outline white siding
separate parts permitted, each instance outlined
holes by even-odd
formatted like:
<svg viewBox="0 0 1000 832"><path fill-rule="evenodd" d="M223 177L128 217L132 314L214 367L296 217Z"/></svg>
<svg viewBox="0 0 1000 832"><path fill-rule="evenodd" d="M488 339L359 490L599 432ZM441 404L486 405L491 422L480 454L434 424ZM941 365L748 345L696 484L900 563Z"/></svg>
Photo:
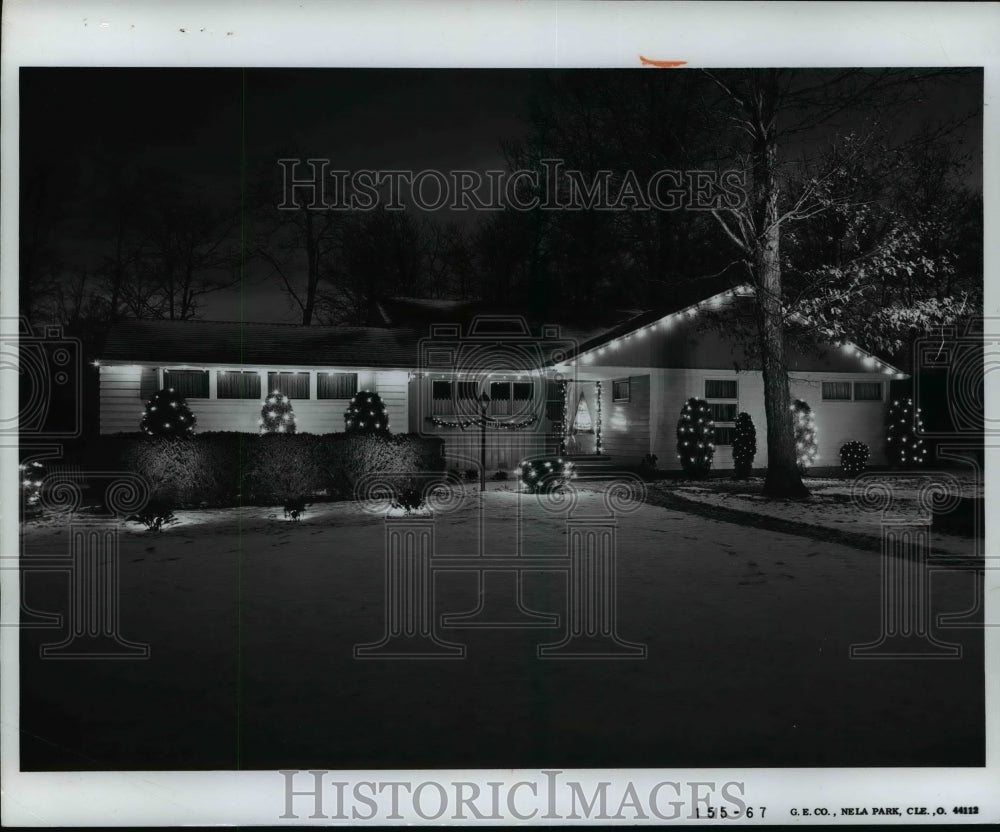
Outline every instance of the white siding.
<svg viewBox="0 0 1000 832"><path fill-rule="evenodd" d="M410 431L409 425L408 402L408 373L404 371L380 371L375 373L374 384L375 389L381 397L386 407L389 419L390 429L393 433L405 433ZM343 409L341 415L341 426L336 430L343 430Z"/></svg>
<svg viewBox="0 0 1000 832"><path fill-rule="evenodd" d="M617 462L630 467L639 465L650 450L650 394L651 388L649 375L618 376L602 381L602 452L614 458ZM629 380L629 400L620 402L613 402L613 380Z"/></svg>
<svg viewBox="0 0 1000 832"><path fill-rule="evenodd" d="M814 412L818 445L818 457L815 464L819 466L840 466L839 448L848 441L857 440L868 444L871 454L869 465L887 465L884 446L884 417L890 380L872 374L816 373L807 375L791 374L791 396L807 402ZM822 383L824 381L883 381L883 401L822 401Z"/></svg>
<svg viewBox="0 0 1000 832"><path fill-rule="evenodd" d="M664 370L652 371L651 419L652 451L658 458L658 468L680 469L676 453L676 425L684 402L691 396L704 397L705 379L732 378L738 381L738 410L750 413L757 431L757 452L753 467L765 467L767 458L766 420L762 376L759 371L740 372L719 370ZM857 440L867 443L871 452L870 465L884 465L886 461L883 442L885 402L822 401L822 381L882 381L885 396L889 387L889 378L869 373L791 373L790 396L805 401L814 411L818 444L817 466L839 466L839 448L848 441ZM732 469L731 447L717 447L713 465L714 469Z"/></svg>
<svg viewBox="0 0 1000 832"><path fill-rule="evenodd" d="M137 432L145 403L139 392L143 368L136 366L105 366L100 367L100 429L102 433ZM261 399L246 399L190 398L188 403L197 420L196 432L231 431L256 433L259 429ZM293 400L293 407L299 432L316 433L342 432L344 428L344 414L349 404L347 399L316 399L316 374L323 371L309 370L312 399ZM378 391L385 401L393 433L408 432L407 371L358 371L358 389ZM267 370L261 370L261 393L267 395ZM216 372L210 372L210 393L216 393ZM161 369L155 389L163 385ZM147 379L151 368L145 368Z"/></svg>
<svg viewBox="0 0 1000 832"><path fill-rule="evenodd" d="M144 409L144 402L141 396L142 367L137 366L101 366L99 371L100 385L100 429L102 433L137 432Z"/></svg>

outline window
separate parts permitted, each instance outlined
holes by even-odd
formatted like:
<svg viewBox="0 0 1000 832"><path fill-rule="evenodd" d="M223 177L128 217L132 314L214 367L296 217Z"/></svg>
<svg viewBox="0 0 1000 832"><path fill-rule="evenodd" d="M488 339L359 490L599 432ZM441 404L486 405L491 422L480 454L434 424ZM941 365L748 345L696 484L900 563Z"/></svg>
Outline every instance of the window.
<svg viewBox="0 0 1000 832"><path fill-rule="evenodd" d="M308 372L268 372L268 393L279 391L291 399L303 399L308 400L310 396Z"/></svg>
<svg viewBox="0 0 1000 832"><path fill-rule="evenodd" d="M507 416L522 413L529 409L534 396L534 384L530 382L510 382L502 381L490 383L489 395L491 399L490 406L490 415L499 416ZM561 417L561 401L560 403L560 419Z"/></svg>
<svg viewBox="0 0 1000 832"><path fill-rule="evenodd" d="M562 389L559 383L552 380L546 381L546 417L553 422L561 422L563 418L564 402L564 397Z"/></svg>
<svg viewBox="0 0 1000 832"><path fill-rule="evenodd" d="M705 396L706 400L717 399L737 399L737 384L736 380L706 380L705 385Z"/></svg>
<svg viewBox="0 0 1000 832"><path fill-rule="evenodd" d="M185 398L209 398L209 374L207 370L164 370L164 387L168 389L173 388L176 393Z"/></svg>
<svg viewBox="0 0 1000 832"><path fill-rule="evenodd" d="M847 401L883 401L883 382L855 382L845 381L843 382L822 382L822 400Z"/></svg>
<svg viewBox="0 0 1000 832"><path fill-rule="evenodd" d="M882 390L883 386L882 382L855 382L854 387L854 399L857 401L881 401L883 397Z"/></svg>
<svg viewBox="0 0 1000 832"><path fill-rule="evenodd" d="M358 385L358 377L356 373L339 373L319 372L317 376L317 399L350 399L357 393Z"/></svg>
<svg viewBox="0 0 1000 832"><path fill-rule="evenodd" d="M259 399L261 394L259 373L252 371L219 371L217 375L217 399Z"/></svg>
<svg viewBox="0 0 1000 832"><path fill-rule="evenodd" d="M479 393L479 386L477 382L473 381L458 381L458 393L459 407L464 411L478 407Z"/></svg>
<svg viewBox="0 0 1000 832"><path fill-rule="evenodd" d="M736 428L728 426L719 426L717 423L714 434L716 446L731 446L735 429Z"/></svg>
<svg viewBox="0 0 1000 832"><path fill-rule="evenodd" d="M822 400L851 400L851 382L822 382Z"/></svg>
<svg viewBox="0 0 1000 832"><path fill-rule="evenodd" d="M495 416L506 416L511 414L511 386L509 382L492 382L489 387L489 395L491 400L489 406L489 414Z"/></svg>
<svg viewBox="0 0 1000 832"><path fill-rule="evenodd" d="M453 409L452 404L452 382L448 380L434 380L432 383L432 415L442 415L451 414Z"/></svg>
<svg viewBox="0 0 1000 832"><path fill-rule="evenodd" d="M479 395L477 382L471 381L463 381L453 382L449 380L433 380L432 385L432 415L449 415L459 412L466 414L477 412L479 407L478 399ZM457 389L457 401L452 393Z"/></svg>
<svg viewBox="0 0 1000 832"><path fill-rule="evenodd" d="M734 422L736 417L737 407L736 403L724 403L710 402L709 405L712 415L713 420L717 423L722 422Z"/></svg>
<svg viewBox="0 0 1000 832"><path fill-rule="evenodd" d="M721 380L713 379L705 379L705 398L709 405L715 425L715 446L727 446L732 444L736 417L738 409L738 388L737 381L728 379Z"/></svg>
<svg viewBox="0 0 1000 832"><path fill-rule="evenodd" d="M612 400L615 402L625 402L630 400L630 383L628 379L612 381Z"/></svg>

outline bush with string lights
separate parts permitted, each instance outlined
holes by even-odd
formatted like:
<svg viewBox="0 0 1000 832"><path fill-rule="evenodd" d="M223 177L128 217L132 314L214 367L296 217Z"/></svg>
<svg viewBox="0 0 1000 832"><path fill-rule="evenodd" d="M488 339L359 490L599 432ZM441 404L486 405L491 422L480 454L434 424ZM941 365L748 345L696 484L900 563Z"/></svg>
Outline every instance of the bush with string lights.
<svg viewBox="0 0 1000 832"><path fill-rule="evenodd" d="M741 412L737 415L734 425L734 431L732 445L732 453L734 464L736 478L746 478L750 476L754 459L757 452L756 429L750 414L745 412Z"/></svg>
<svg viewBox="0 0 1000 832"><path fill-rule="evenodd" d="M815 461L818 454L818 446L814 415L809 404L796 398L791 405L793 416L794 439L796 448L797 466L800 474L805 474Z"/></svg>
<svg viewBox="0 0 1000 832"><path fill-rule="evenodd" d="M915 407L912 397L895 399L889 406L886 419L887 434L886 441L886 454L889 462L893 467L906 469L921 467L926 461L926 449L924 441L917 434L922 425L920 408Z"/></svg>
<svg viewBox="0 0 1000 832"><path fill-rule="evenodd" d="M561 457L524 460L519 463L518 472L519 480L528 493L545 493L553 491L562 486L575 476L574 466L572 462Z"/></svg>
<svg viewBox="0 0 1000 832"><path fill-rule="evenodd" d="M146 404L140 423L140 430L148 436L173 438L193 436L197 419L192 413L184 398L173 388L156 391Z"/></svg>
<svg viewBox="0 0 1000 832"><path fill-rule="evenodd" d="M275 433L296 434L297 427L291 399L280 391L276 390L270 394L262 405L259 423L261 434Z"/></svg>
<svg viewBox="0 0 1000 832"><path fill-rule="evenodd" d="M349 434L366 434L389 435L389 420L386 408L379 394L372 391L360 391L352 398L344 416L345 422L345 432Z"/></svg>
<svg viewBox="0 0 1000 832"><path fill-rule="evenodd" d="M845 443L839 450L842 469L845 475L852 477L857 476L864 472L870 457L869 447L864 443L856 440Z"/></svg>
<svg viewBox="0 0 1000 832"><path fill-rule="evenodd" d="M704 399L692 397L683 406L677 426L677 451L679 460L685 473L692 477L701 477L706 476L711 467L715 448L714 439L715 427L710 407Z"/></svg>

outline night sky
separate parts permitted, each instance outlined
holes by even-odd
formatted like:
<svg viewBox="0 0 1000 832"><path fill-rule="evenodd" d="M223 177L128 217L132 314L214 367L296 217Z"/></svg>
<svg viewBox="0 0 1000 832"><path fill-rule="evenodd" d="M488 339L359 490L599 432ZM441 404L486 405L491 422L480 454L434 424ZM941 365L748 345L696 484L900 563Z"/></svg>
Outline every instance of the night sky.
<svg viewBox="0 0 1000 832"><path fill-rule="evenodd" d="M21 70L21 171L40 165L57 164L65 212L83 220L94 213L94 195L102 190L102 159L175 171L218 204L238 206L241 192L242 96L245 83L247 177L276 171L276 158L286 155L331 159L331 167L346 169L493 169L505 167L500 141L524 135L530 72L515 70L440 71L418 70L77 69L34 68ZM252 268L243 292L247 320L296 319L281 293ZM63 236L59 245L75 249L69 257L98 257L102 241L91 239L81 225ZM235 291L205 297L203 318L216 319L238 318Z"/></svg>
<svg viewBox="0 0 1000 832"><path fill-rule="evenodd" d="M276 171L276 158L286 155L331 159L331 167L346 169L493 169L505 167L501 141L523 139L528 129L528 103L536 70L310 70L30 68L21 70L21 174L46 164L57 169L62 221L59 243L64 259L76 262L99 259L104 241L94 238L92 219L109 165L152 166L171 172L220 206L238 208L241 200L241 154L245 137L247 179ZM246 320L295 320L295 313L281 293L255 268L249 269L243 291ZM981 103L981 80L972 79L957 95L953 87L946 93L929 88L924 113L955 111ZM237 291L206 296L202 318L237 319ZM982 180L978 161L973 168L973 181ZM241 97L245 89L245 124Z"/></svg>

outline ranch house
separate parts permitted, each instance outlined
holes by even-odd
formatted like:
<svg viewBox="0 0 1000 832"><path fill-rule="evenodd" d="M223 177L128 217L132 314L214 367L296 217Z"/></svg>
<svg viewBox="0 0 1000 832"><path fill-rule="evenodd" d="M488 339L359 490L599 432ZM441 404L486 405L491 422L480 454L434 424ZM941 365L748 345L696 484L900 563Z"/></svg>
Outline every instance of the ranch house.
<svg viewBox="0 0 1000 832"><path fill-rule="evenodd" d="M756 468L764 465L767 453L762 376L755 364L746 327L752 291L748 286L695 285L677 293L669 307L630 315L613 326L592 330L530 325L521 317L477 314L473 304L397 300L380 305L373 325L360 327L200 321L126 321L112 328L99 361L101 433L137 432L145 401L159 388L173 388L185 397L197 418L197 430L257 432L263 399L278 390L292 400L299 432L340 432L351 396L361 390L378 391L386 406L391 430L443 437L449 467L468 468L478 464L484 419L488 470L510 470L525 456L556 452L564 440L568 454L605 459L623 467L637 467L648 453L656 456L660 469L677 469L676 426L683 403L692 396L708 400L716 426L714 469L732 468L731 446L734 419L741 410L750 414L757 428ZM818 465L837 465L839 446L853 439L870 445L872 465L885 464L882 433L891 380L907 377L896 368L856 346L791 331L786 344L791 398L804 400L814 411L819 447Z"/></svg>

